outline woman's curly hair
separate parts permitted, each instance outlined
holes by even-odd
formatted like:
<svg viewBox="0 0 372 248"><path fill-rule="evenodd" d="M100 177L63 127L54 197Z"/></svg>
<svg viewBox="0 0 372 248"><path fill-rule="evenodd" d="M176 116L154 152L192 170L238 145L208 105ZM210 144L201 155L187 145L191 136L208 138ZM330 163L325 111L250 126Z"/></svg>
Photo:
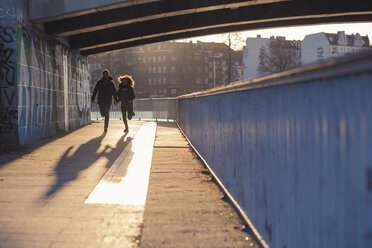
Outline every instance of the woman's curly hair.
<svg viewBox="0 0 372 248"><path fill-rule="evenodd" d="M133 76L127 75L121 75L123 76L119 76L118 79L119 83L122 83L124 79L125 80L126 80L129 85L133 88L134 88L135 83L132 77Z"/></svg>

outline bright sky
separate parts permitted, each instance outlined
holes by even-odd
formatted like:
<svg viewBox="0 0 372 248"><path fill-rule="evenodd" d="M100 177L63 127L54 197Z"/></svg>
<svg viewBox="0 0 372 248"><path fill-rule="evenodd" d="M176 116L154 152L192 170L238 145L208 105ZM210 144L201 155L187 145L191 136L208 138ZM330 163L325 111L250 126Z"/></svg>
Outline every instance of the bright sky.
<svg viewBox="0 0 372 248"><path fill-rule="evenodd" d="M332 33L337 33L337 31L344 31L347 35L359 33L360 35L364 36L368 35L372 43L372 23L354 23L352 24L331 24L321 25L303 26L283 28L263 29L259 30L247 31L242 31L242 36L244 40L248 37L256 37L258 33L264 38L268 38L271 36L285 36L287 40L302 40L308 34L323 32ZM198 40L206 42L223 42L223 35L219 34L218 35L214 35L198 37L186 40L192 40L194 43Z"/></svg>

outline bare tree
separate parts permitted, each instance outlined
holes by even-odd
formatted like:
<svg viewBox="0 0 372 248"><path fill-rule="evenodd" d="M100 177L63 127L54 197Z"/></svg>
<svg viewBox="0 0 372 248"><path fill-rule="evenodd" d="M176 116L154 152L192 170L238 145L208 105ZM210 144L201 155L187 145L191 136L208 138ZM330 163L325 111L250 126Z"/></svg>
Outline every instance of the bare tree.
<svg viewBox="0 0 372 248"><path fill-rule="evenodd" d="M244 39L241 32L230 32L232 33L227 33L222 35L224 39L224 43L230 48L234 50L241 50L244 44Z"/></svg>
<svg viewBox="0 0 372 248"><path fill-rule="evenodd" d="M266 48L266 46L261 46L259 54L259 65L257 70L260 75L268 75L274 73L280 72L286 70L296 67L300 63L296 59L296 49L300 49L295 45L289 41L278 39L271 40Z"/></svg>
<svg viewBox="0 0 372 248"><path fill-rule="evenodd" d="M232 78L232 54L233 50L235 50L242 49L242 48L244 44L244 39L241 32L233 32L225 34L221 35L224 37L225 37L224 42L229 48L228 63L228 83L230 83Z"/></svg>

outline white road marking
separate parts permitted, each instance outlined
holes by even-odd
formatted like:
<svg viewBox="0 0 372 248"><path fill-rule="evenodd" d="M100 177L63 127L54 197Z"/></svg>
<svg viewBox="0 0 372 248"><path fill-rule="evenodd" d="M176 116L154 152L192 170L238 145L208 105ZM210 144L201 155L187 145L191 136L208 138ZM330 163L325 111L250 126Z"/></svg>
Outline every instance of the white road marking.
<svg viewBox="0 0 372 248"><path fill-rule="evenodd" d="M156 122L145 122L131 141L126 147L90 194L84 203L89 204L111 204L134 205L145 205L146 201L151 165L152 155L156 129Z"/></svg>

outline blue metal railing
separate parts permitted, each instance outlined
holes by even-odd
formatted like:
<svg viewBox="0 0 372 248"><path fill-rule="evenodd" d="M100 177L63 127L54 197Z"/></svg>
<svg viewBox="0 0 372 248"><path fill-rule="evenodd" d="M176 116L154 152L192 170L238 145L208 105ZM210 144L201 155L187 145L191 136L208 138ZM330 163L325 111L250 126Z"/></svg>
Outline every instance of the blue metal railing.
<svg viewBox="0 0 372 248"><path fill-rule="evenodd" d="M372 247L372 73L372 53L365 53L253 80L183 96L178 98L178 123L188 138L225 187L244 211L264 240L272 247L300 248L321 247Z"/></svg>

